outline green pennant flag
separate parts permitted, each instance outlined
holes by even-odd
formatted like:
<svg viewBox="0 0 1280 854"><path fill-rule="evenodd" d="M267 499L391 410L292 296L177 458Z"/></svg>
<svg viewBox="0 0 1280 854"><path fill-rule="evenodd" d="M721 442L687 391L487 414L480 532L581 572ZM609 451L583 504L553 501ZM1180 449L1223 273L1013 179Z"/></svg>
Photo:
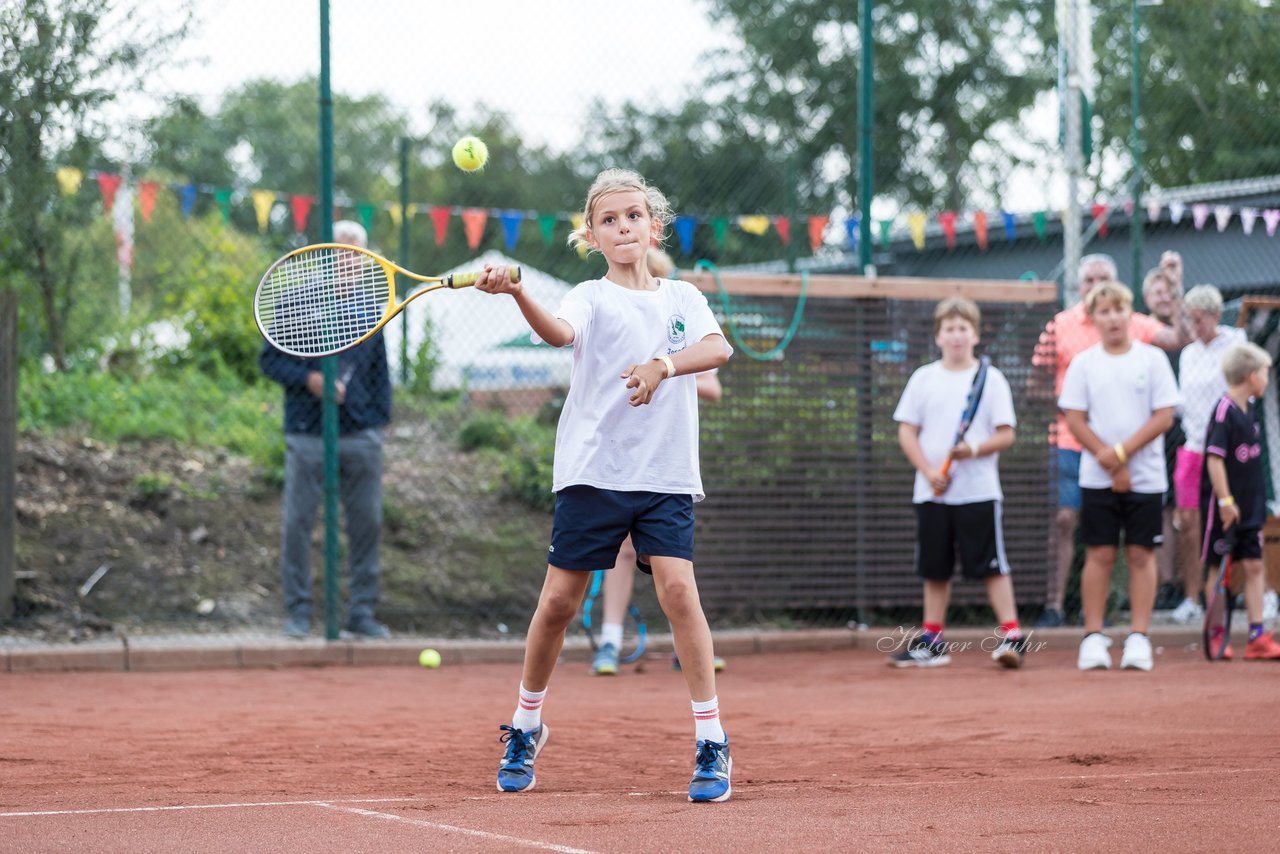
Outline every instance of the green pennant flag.
<svg viewBox="0 0 1280 854"><path fill-rule="evenodd" d="M556 226L557 216L553 213L548 214L539 214L537 220L543 239L544 245L551 246L554 238L554 231Z"/></svg>
<svg viewBox="0 0 1280 854"><path fill-rule="evenodd" d="M1039 211L1034 213L1033 218L1034 231L1041 240L1045 239L1046 233L1046 211Z"/></svg>
<svg viewBox="0 0 1280 854"><path fill-rule="evenodd" d="M728 219L723 217L713 218L712 222L716 244L719 248L723 250L726 240L728 224Z"/></svg>
<svg viewBox="0 0 1280 854"><path fill-rule="evenodd" d="M892 220L881 220L879 223L881 243L884 248L889 249L891 242L891 237L890 232L893 222Z"/></svg>
<svg viewBox="0 0 1280 854"><path fill-rule="evenodd" d="M356 210L361 223L367 231L372 231L372 223L376 208L373 204L365 202L358 204Z"/></svg>
<svg viewBox="0 0 1280 854"><path fill-rule="evenodd" d="M230 202L232 190L228 188L216 188L213 194L217 205L221 213L224 223L229 222L231 213L231 204Z"/></svg>

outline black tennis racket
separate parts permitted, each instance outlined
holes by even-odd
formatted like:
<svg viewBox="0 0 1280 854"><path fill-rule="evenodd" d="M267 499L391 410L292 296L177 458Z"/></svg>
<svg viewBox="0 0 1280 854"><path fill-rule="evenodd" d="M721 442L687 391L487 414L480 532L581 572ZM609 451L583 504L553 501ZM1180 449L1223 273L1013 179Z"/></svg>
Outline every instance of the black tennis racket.
<svg viewBox="0 0 1280 854"><path fill-rule="evenodd" d="M1231 573L1235 538L1233 534L1227 534L1225 541L1226 549L1220 560L1219 570L1214 584L1210 591L1206 605L1203 632L1203 647L1206 658L1210 661L1217 661L1223 659L1229 645L1232 613L1234 609L1236 596L1231 589Z"/></svg>
<svg viewBox="0 0 1280 854"><path fill-rule="evenodd" d="M951 446L953 448L962 441L970 426L980 404L990 364L990 359L984 355L979 360L978 366ZM948 476L953 460L949 450L947 456L939 472L944 477ZM942 495L944 491L934 490L935 497Z"/></svg>
<svg viewBox="0 0 1280 854"><path fill-rule="evenodd" d="M633 663L644 655L647 641L647 629L637 605L630 604L628 608L628 622L624 626L624 648L619 651L619 662L625 664ZM603 613L598 614L602 620L598 621L594 617L596 600L600 596L605 570L593 571L592 583L583 602L582 627L594 652L598 651L600 642L598 636L599 626L596 622L602 622ZM633 640L634 648L628 646L628 636Z"/></svg>

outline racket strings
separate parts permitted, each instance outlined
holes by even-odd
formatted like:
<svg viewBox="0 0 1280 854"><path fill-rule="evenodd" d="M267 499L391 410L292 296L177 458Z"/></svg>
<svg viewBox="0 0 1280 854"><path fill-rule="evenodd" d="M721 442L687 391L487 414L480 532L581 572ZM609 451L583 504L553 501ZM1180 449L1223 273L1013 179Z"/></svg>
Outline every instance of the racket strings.
<svg viewBox="0 0 1280 854"><path fill-rule="evenodd" d="M304 356L326 355L353 343L374 329L384 316L389 301L391 284L383 267L374 258L347 250L327 248L300 253L279 264L268 276L259 289L257 309L262 327L273 344L285 351Z"/></svg>

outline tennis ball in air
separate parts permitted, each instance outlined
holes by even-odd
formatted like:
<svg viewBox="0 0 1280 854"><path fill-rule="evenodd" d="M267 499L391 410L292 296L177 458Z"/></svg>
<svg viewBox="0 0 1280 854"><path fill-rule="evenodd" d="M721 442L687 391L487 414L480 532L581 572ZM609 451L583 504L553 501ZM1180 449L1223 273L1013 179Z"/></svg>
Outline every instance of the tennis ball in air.
<svg viewBox="0 0 1280 854"><path fill-rule="evenodd" d="M419 657L419 662L422 667L430 669L437 669L441 664L441 654L436 650L432 648L428 648L421 651Z"/></svg>
<svg viewBox="0 0 1280 854"><path fill-rule="evenodd" d="M487 160L488 154L487 147L483 141L473 136L464 136L454 145L452 151L452 157L456 166L465 172L472 172L482 169Z"/></svg>

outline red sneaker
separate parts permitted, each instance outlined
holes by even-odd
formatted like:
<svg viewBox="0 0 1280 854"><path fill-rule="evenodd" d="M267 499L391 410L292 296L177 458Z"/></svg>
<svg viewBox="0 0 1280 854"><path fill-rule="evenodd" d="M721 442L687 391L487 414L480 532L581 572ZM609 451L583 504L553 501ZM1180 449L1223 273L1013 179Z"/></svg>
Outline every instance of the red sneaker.
<svg viewBox="0 0 1280 854"><path fill-rule="evenodd" d="M1280 660L1280 644L1276 641L1271 632L1264 632L1263 634L1248 643L1245 654L1245 660Z"/></svg>

